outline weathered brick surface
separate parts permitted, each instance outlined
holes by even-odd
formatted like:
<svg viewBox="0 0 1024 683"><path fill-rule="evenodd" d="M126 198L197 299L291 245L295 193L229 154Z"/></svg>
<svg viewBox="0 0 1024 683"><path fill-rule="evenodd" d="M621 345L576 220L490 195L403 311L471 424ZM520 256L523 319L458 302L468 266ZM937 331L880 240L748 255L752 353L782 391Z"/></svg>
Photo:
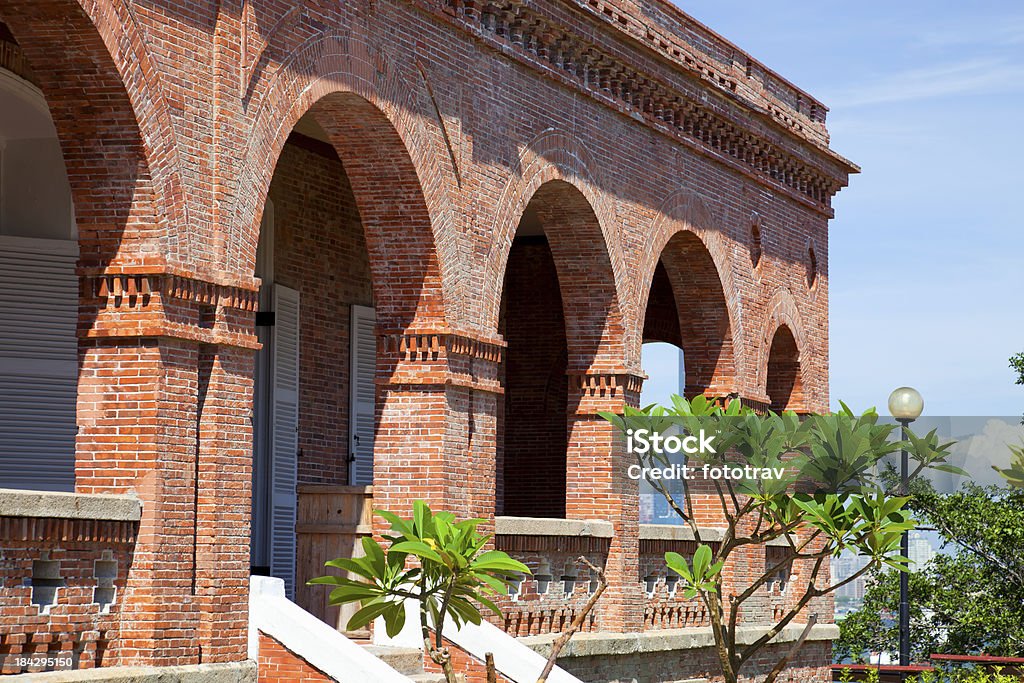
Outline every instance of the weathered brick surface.
<svg viewBox="0 0 1024 683"><path fill-rule="evenodd" d="M282 223L280 281L303 291L302 481L345 482L348 304L374 302L379 323L375 504L403 512L418 497L462 515L493 519L496 509L609 520L616 530L605 560L612 586L601 610L602 629L640 629L646 621L635 485L624 478L626 458L597 412L636 402L641 382L640 347L645 339L678 342L686 351L688 391L738 395L758 405L820 410L828 407L828 223L831 198L854 168L829 150L824 106L666 4L619 0L471 3L464 0L360 0L345 3L0 0L0 18L18 44L8 64L42 88L59 134L72 190L81 252L79 435L75 453L78 491L138 493L144 505L108 657L122 664L180 664L243 659L248 535L256 251L263 206L272 198ZM545 397L562 423L544 424L566 447L541 453L509 424L507 408L524 396ZM545 234L555 278L530 270L515 238L526 214ZM306 114L326 132L337 161L285 143ZM764 560L751 555L726 573L738 582ZM559 468L565 482L547 476L543 494L524 477ZM0 628L11 634L20 614L3 607ZM698 502L698 517L714 525L713 507Z"/></svg>
<svg viewBox="0 0 1024 683"><path fill-rule="evenodd" d="M272 637L261 632L258 634L259 642L258 683L315 683L330 682L334 680L313 667L307 662L287 649Z"/></svg>

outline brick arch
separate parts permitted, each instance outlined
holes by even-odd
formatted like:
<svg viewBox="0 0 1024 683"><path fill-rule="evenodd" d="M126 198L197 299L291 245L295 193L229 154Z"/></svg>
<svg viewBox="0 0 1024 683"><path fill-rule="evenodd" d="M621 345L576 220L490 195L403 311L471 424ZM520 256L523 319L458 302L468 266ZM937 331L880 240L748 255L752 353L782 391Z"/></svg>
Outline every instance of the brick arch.
<svg viewBox="0 0 1024 683"><path fill-rule="evenodd" d="M525 147L520 157L519 172L510 177L499 201L491 231L492 239L486 262L494 266L494 277L482 283L484 308L483 323L488 330L497 329L503 285L511 246L521 219L530 204L536 201L546 205L547 223L545 230L555 262L566 315L566 333L570 341L570 371L601 370L618 371L623 368L624 315L630 306L627 294L627 271L615 227L617 223L614 203L600 190L589 170L595 166L588 150L572 137L550 128Z"/></svg>
<svg viewBox="0 0 1024 683"><path fill-rule="evenodd" d="M802 319L795 298L788 289L779 289L772 297L767 304L762 336L759 342L757 372L758 387L762 395L773 399L771 407L776 408L775 401L776 397L772 397L769 384L772 380L773 370L779 371L779 361L795 364L785 371L795 373L794 388L798 390L790 407L795 410L805 410L807 405L806 397L803 392L804 379L807 375L807 360L814 352L807 340ZM785 353L785 360L779 355ZM772 358L776 355L774 367ZM779 336L781 330L783 337Z"/></svg>
<svg viewBox="0 0 1024 683"><path fill-rule="evenodd" d="M789 410L800 412L804 410L804 397L801 367L801 354L793 333L787 325L783 324L776 329L771 341L766 369L766 382L765 391L768 397L771 410L778 412Z"/></svg>
<svg viewBox="0 0 1024 683"><path fill-rule="evenodd" d="M119 260L138 262L139 257L154 260L152 242L164 238L166 223L177 217L188 223L177 167L174 134L156 75L141 38L121 3L112 3L111 12L100 12L94 3L80 3L73 0L35 0L31 2L0 1L0 20L9 26L31 69L31 78L43 92L60 142L76 212L83 268L100 269Z"/></svg>
<svg viewBox="0 0 1024 683"><path fill-rule="evenodd" d="M739 390L738 375L743 367L742 332L739 315L739 291L733 280L728 248L722 235L714 229L711 212L699 195L680 190L663 204L643 248L634 286L639 307L635 324L631 326L627 359L638 366L645 330L654 328L646 319L652 288L659 265L663 267L671 286L678 316L679 338L685 355L688 391L723 395Z"/></svg>
<svg viewBox="0 0 1024 683"><path fill-rule="evenodd" d="M356 37L327 32L314 37L292 53L277 72L257 110L245 150L239 186L250 190L238 193L230 212L225 261L250 276L253 271L261 217L276 163L290 132L302 116L309 112L328 133L348 176L367 237L380 327L401 328L438 327L457 306L461 287L454 277L460 254L448 192L454 182L451 169L437 162L442 147L437 135L418 112L415 90L394 72L384 54Z"/></svg>

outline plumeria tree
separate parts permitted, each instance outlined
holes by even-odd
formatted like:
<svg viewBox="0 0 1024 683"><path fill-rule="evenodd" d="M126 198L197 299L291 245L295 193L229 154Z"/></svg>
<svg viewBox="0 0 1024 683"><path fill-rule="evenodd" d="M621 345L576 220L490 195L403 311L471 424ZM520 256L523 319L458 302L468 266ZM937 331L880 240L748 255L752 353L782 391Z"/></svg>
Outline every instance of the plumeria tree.
<svg viewBox="0 0 1024 683"><path fill-rule="evenodd" d="M426 650L433 661L441 667L448 682L455 683L457 679L443 634L446 621L450 619L458 629L465 623L481 624L481 607L500 615L500 611L491 598L506 593L511 583L530 573L527 567L499 550L484 550L490 536L477 532L481 519L457 521L451 513L431 510L425 502L417 500L414 504L412 519L404 519L391 512L378 510L374 512L391 523L391 533L385 536L386 548L373 538L362 538L364 557L332 559L325 565L350 572L355 578L332 575L312 579L309 583L334 586L328 599L332 605L360 602L360 607L347 624L349 631L361 628L382 616L388 637L394 637L403 630L406 620L405 602L412 598L419 606L419 625Z"/></svg>
<svg viewBox="0 0 1024 683"><path fill-rule="evenodd" d="M680 500L673 496L659 478L649 481L690 529L698 545L691 560L672 552L665 555L666 565L681 576L686 597L698 598L706 605L725 682L736 683L744 671L789 624L803 624L794 643L780 654L764 683L773 683L808 637L818 617L807 613L810 602L878 567L888 566L905 572L909 560L899 554L901 535L916 525L907 509L908 496L886 488L878 467L882 458L904 447L915 464L914 476L926 469L960 472L948 462L950 444L940 444L934 432L920 437L908 431L907 442L894 440L894 425L881 422L874 410L858 415L844 405L840 413L800 416L790 413L760 415L735 400L724 404L698 396L691 401L675 395L669 407L626 408L624 415L602 414L626 434L633 435L639 431L714 435L715 451L687 456L686 466L708 465L736 472L749 465L744 477L689 481ZM804 567L796 595L786 603L785 611L753 641L739 638L740 618L746 603L765 590L767 584L798 562ZM782 549L770 566L744 583L725 583L723 569L743 551L768 542ZM705 532L692 512L699 487L710 498L727 526L720 540L705 541ZM827 559L846 551L869 559L862 570L830 586ZM671 455L650 450L637 458L642 469L670 465Z"/></svg>

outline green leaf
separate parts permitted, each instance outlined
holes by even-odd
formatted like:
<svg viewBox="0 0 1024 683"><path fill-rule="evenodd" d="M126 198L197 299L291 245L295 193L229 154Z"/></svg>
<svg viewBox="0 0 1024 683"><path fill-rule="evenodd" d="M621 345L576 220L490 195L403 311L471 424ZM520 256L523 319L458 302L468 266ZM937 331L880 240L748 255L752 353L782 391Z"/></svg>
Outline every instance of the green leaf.
<svg viewBox="0 0 1024 683"><path fill-rule="evenodd" d="M712 555L711 547L701 544L698 547L694 555L693 564L693 578L694 582L700 582L705 578L707 570L711 563Z"/></svg>
<svg viewBox="0 0 1024 683"><path fill-rule="evenodd" d="M365 605L352 616L347 625L347 629L351 631L359 630L384 613L393 603L381 600L374 600Z"/></svg>
<svg viewBox="0 0 1024 683"><path fill-rule="evenodd" d="M529 568L524 564L509 557L505 552L494 550L481 554L478 558L472 562L471 567L476 571L492 570L530 574Z"/></svg>
<svg viewBox="0 0 1024 683"><path fill-rule="evenodd" d="M389 638L394 638L401 633L406 621L406 611L404 603L396 603L393 608L386 610L383 614L386 632Z"/></svg>
<svg viewBox="0 0 1024 683"><path fill-rule="evenodd" d="M441 555L428 545L422 541L402 541L391 546L390 551L394 552L396 551L411 554L424 559L439 563L444 563Z"/></svg>
<svg viewBox="0 0 1024 683"><path fill-rule="evenodd" d="M689 582L692 583L694 578L686 559L678 553L669 551L665 555L665 560L668 567L680 575Z"/></svg>

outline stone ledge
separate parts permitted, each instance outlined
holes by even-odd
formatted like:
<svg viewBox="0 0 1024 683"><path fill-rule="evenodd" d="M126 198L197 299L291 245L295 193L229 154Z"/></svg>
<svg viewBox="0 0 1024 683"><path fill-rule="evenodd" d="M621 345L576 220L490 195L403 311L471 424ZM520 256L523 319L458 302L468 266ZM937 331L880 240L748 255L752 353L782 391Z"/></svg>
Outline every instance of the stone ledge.
<svg viewBox="0 0 1024 683"><path fill-rule="evenodd" d="M694 535L689 526L662 524L640 524L639 539L644 540L671 541L695 541ZM703 542L720 542L724 537L726 529L721 528L699 528Z"/></svg>
<svg viewBox="0 0 1024 683"><path fill-rule="evenodd" d="M660 524L640 524L639 538L643 540L666 541L695 541L693 533L689 526ZM723 528L699 528L703 542L721 542L727 530ZM768 541L763 545L772 546L789 546L785 538L777 538Z"/></svg>
<svg viewBox="0 0 1024 683"><path fill-rule="evenodd" d="M613 538L614 530L612 523L601 520L574 520L542 518L498 516L495 520L495 535L530 536L574 536L604 538Z"/></svg>
<svg viewBox="0 0 1024 683"><path fill-rule="evenodd" d="M242 662L217 664L205 664L163 667L108 667L84 670L21 674L3 677L5 681L32 681L42 683L88 683L95 682L118 683L257 683L257 668L255 662L247 660Z"/></svg>
<svg viewBox="0 0 1024 683"><path fill-rule="evenodd" d="M141 519L142 505L139 499L131 495L86 494L6 489L0 489L0 517L20 517L95 520L106 520L136 522Z"/></svg>
<svg viewBox="0 0 1024 683"><path fill-rule="evenodd" d="M601 632L576 634L567 645L559 657L615 656L679 650L689 650L712 647L715 643L710 627L697 628L667 629L624 634ZM543 656L547 656L550 651L551 644L558 634L547 634L517 639ZM833 624L814 625L806 641L830 641L839 637L839 627ZM737 640L740 645L751 644L766 631L765 627L747 626L738 628ZM775 644L796 641L805 625L791 623L771 642Z"/></svg>

